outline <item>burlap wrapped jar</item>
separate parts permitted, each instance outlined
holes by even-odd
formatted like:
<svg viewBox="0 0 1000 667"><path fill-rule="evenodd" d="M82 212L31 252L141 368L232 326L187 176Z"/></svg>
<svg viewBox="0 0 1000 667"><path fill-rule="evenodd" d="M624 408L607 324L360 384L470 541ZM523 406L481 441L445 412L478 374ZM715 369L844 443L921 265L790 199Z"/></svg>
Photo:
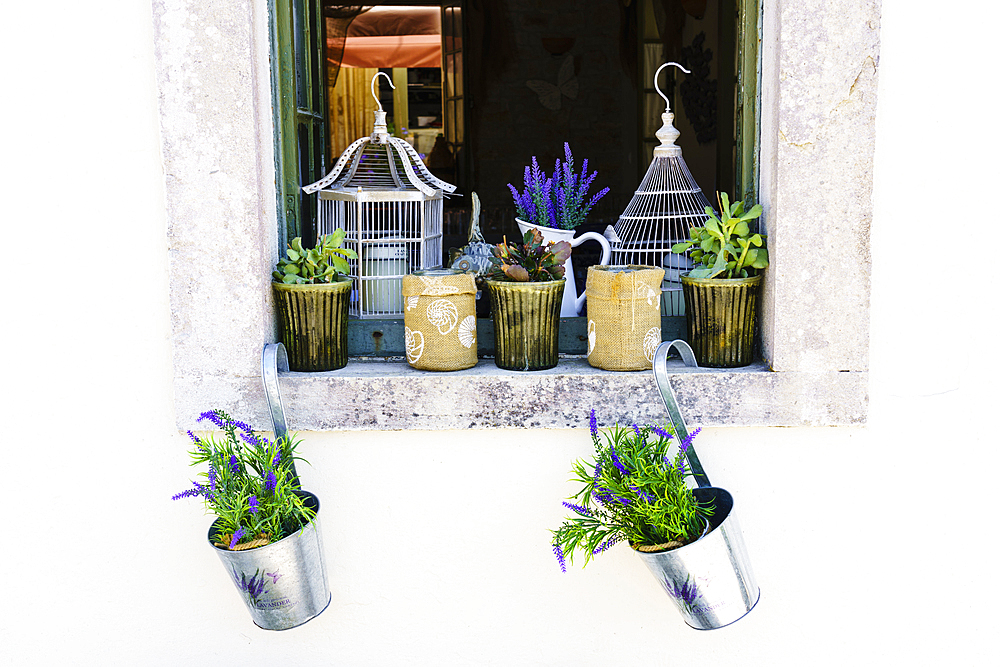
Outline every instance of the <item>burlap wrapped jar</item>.
<svg viewBox="0 0 1000 667"><path fill-rule="evenodd" d="M475 303L476 286L473 275L459 271L446 269L415 272L402 278L402 294L404 301L404 330L407 361L412 367L423 370L442 371L460 370L474 366L477 362L477 341Z"/></svg>
<svg viewBox="0 0 1000 667"><path fill-rule="evenodd" d="M648 370L652 368L653 355L661 340L660 293L665 271L661 268L640 265L612 266L597 265L589 268L586 286L588 321L588 361L593 367L616 371Z"/></svg>

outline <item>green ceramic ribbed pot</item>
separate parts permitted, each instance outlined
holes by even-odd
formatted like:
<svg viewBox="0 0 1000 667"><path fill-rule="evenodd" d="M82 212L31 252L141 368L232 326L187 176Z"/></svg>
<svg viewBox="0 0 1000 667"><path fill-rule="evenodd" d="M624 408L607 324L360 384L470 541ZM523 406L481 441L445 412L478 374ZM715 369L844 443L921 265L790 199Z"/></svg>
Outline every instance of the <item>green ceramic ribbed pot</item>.
<svg viewBox="0 0 1000 667"><path fill-rule="evenodd" d="M685 301L688 341L700 366L719 368L747 367L753 360L755 336L755 318L759 292L763 275L739 279L696 279L682 274L681 279Z"/></svg>
<svg viewBox="0 0 1000 667"><path fill-rule="evenodd" d="M338 282L318 284L288 284L272 282L278 316L279 338L286 348L290 371L322 371L335 370L346 366L348 346L348 311L352 281L346 278Z"/></svg>
<svg viewBox="0 0 1000 667"><path fill-rule="evenodd" d="M532 282L513 282L485 280L491 298L495 348L495 363L500 369L525 371L542 370L555 367L558 361L559 317L565 283L565 278L556 281Z"/></svg>

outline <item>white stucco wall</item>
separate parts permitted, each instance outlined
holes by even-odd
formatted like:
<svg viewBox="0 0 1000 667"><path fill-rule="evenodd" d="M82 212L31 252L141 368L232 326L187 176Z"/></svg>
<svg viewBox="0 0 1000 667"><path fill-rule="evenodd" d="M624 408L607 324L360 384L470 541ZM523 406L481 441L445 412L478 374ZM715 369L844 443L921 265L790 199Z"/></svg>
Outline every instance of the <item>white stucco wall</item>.
<svg viewBox="0 0 1000 667"><path fill-rule="evenodd" d="M764 597L750 616L723 630L700 634L685 627L637 558L621 545L585 569L560 574L549 551L547 530L560 522L569 461L588 452L589 440L581 431L492 431L306 434L304 484L320 496L333 602L322 616L296 630L276 634L255 629L203 536L209 520L196 505L168 500L188 480L186 440L175 428L166 220L149 3L108 0L99 8L60 0L54 7L8 9L9 25L21 26L0 43L7 101L0 109L5 133L3 179L8 258L19 288L5 290L7 444L4 453L3 608L0 626L0 659L6 664L198 664L475 665L664 664L695 660L727 665L990 664L998 587L987 504L998 481L993 405L997 401L995 340L996 272L982 242L955 258L939 251L959 224L986 226L998 174L989 105L983 104L997 8L975 7L975 20L934 3L883 0L872 255L870 416L866 428L709 429L700 436L699 453L714 482L732 491ZM57 39L41 44L26 27L45 23ZM960 44L947 63L933 44Z"/></svg>

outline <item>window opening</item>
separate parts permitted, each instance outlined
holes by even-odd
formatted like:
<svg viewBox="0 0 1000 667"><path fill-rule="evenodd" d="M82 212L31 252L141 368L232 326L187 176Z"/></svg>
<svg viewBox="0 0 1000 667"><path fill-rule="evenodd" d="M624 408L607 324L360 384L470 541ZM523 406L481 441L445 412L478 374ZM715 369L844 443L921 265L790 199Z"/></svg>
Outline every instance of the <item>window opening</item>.
<svg viewBox="0 0 1000 667"><path fill-rule="evenodd" d="M549 171L567 141L577 157L599 172L599 185L612 187L612 194L601 200L580 231L604 231L623 212L649 164L663 103L652 88L652 72L667 59L681 62L694 73L659 82L671 95L686 161L711 201L717 188L755 201L757 191L759 0L620 0L616 3L558 0L521 7L511 3L447 0L435 5L395 0L390 4L346 5L323 0L273 0L277 144L282 248L292 234L309 239L314 232L314 202L302 197L299 186L319 179L352 140L369 134L374 104L368 86L375 71L385 71L397 84L395 92L380 78L380 102L390 113L394 135L409 139L435 175L459 186L459 196L446 200L441 261L447 263L449 250L465 244L473 189L482 201L481 228L490 243L517 232L507 183L519 184L533 155ZM436 63L369 61L355 58L351 39L401 36L375 34L380 12L430 12L437 16L436 35L423 34L423 48L437 50ZM583 244L574 251L578 282L585 282L587 266L598 261L597 253ZM398 27L400 15L382 23Z"/></svg>

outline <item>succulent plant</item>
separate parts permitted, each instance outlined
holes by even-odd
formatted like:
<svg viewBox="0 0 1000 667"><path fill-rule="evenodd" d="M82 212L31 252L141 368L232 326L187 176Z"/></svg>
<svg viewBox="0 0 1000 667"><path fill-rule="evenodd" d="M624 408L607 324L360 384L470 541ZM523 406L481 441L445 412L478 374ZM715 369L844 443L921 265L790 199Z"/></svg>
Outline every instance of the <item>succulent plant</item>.
<svg viewBox="0 0 1000 667"><path fill-rule="evenodd" d="M295 238L289 243L287 258L279 259L277 269L272 273L273 281L288 284L313 284L338 282L342 275L349 273L349 266L346 258L357 259L357 253L352 249L341 247L346 235L343 229L337 229L331 234L320 236L314 249L303 249L300 236Z"/></svg>
<svg viewBox="0 0 1000 667"><path fill-rule="evenodd" d="M493 248L493 255L490 259L493 265L485 277L492 280L512 282L538 282L558 280L564 277L565 271L564 263L571 256L571 246L567 241L561 241L543 246L543 236L537 229L531 228L524 235L521 243L509 244L505 237L502 243Z"/></svg>
<svg viewBox="0 0 1000 667"><path fill-rule="evenodd" d="M694 247L689 256L698 265L690 271L690 277L699 279L722 278L730 279L752 277L768 266L768 253L764 246L765 235L752 232L749 221L759 218L762 212L761 204L754 205L749 211L744 211L744 204L741 200L730 205L727 193L720 193L721 220L710 206L706 206L705 210L709 217L703 227L692 227L690 231L691 241L674 244L671 251L680 254Z"/></svg>

